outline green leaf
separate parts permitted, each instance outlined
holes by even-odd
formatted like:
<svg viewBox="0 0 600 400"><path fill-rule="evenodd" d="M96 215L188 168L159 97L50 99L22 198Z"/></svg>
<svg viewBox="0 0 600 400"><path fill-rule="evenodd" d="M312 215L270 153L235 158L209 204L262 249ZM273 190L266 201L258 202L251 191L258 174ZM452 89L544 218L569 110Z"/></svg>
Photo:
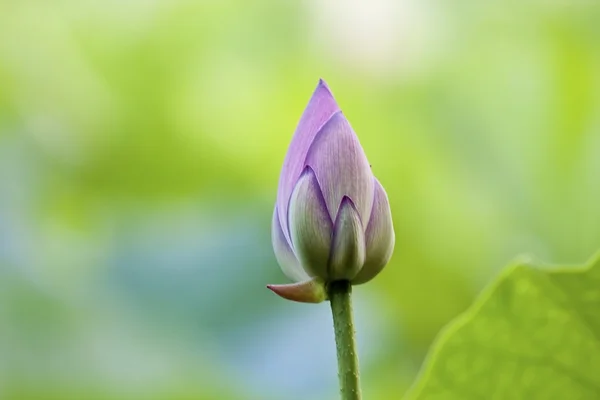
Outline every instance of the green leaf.
<svg viewBox="0 0 600 400"><path fill-rule="evenodd" d="M566 399L600 399L600 252L588 265L573 267L534 266L525 261L518 262L506 269L481 295L472 307L448 326L436 340L420 374L407 396L410 400L433 399Z"/></svg>

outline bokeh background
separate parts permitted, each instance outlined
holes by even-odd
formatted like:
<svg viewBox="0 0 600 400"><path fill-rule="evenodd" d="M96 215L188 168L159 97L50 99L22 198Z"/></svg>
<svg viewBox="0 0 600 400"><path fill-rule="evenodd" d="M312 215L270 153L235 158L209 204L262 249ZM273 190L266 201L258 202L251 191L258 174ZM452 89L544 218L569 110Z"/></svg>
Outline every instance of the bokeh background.
<svg viewBox="0 0 600 400"><path fill-rule="evenodd" d="M279 171L293 131L319 77L325 78L359 136L375 172L389 193L398 242L392 261L376 280L354 290L365 398L399 399L413 380L438 329L468 306L481 288L508 262L524 252L547 262L583 263L600 245L600 7L596 1L554 0L492 2L413 0L327 1L75 0L0 0L0 399L152 399L293 400L337 398L335 348L328 304L306 305L284 302L265 289L265 284L286 282L271 252L270 225Z"/></svg>

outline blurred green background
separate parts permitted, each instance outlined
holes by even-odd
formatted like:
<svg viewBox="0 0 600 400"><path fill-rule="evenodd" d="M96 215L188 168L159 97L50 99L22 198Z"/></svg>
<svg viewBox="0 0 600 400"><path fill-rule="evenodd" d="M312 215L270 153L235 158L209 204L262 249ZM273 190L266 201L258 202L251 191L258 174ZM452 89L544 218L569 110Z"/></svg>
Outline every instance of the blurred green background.
<svg viewBox="0 0 600 400"><path fill-rule="evenodd" d="M343 1L57 0L0 0L0 399L172 399L275 400L334 399L337 392L336 362L329 306L286 303L265 289L265 284L286 282L271 252L270 225L280 167L297 122L320 76L326 80L359 136L375 173L389 193L398 241L392 261L378 278L354 291L365 398L386 400L400 398L414 378L438 329L463 310L500 268L522 252L548 262L582 263L600 246L600 5L594 1L545 0L495 3L403 0Z"/></svg>

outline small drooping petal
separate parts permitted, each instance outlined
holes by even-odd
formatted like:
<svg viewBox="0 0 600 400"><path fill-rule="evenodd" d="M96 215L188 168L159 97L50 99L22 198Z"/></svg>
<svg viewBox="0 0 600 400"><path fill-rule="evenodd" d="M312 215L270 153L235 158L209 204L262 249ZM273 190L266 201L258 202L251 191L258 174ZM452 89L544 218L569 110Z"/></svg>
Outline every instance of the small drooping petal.
<svg viewBox="0 0 600 400"><path fill-rule="evenodd" d="M362 269L352 281L352 284L359 284L367 282L376 276L388 262L393 252L395 241L395 237L390 207L386 192L377 180L373 178L375 184L374 199L373 207L370 221L365 232L366 248L366 256L364 265Z"/></svg>
<svg viewBox="0 0 600 400"><path fill-rule="evenodd" d="M283 231L287 239L290 240L287 217L289 200L295 185L305 166L305 160L309 149L317 133L321 128L339 108L330 90L324 81L320 80L299 122L289 147L283 164L278 187L277 201L279 217Z"/></svg>
<svg viewBox="0 0 600 400"><path fill-rule="evenodd" d="M364 225L368 223L373 202L373 176L368 161L355 133L346 119L341 112L337 112L320 130L307 155L306 164L313 168L321 187L329 213L332 219L336 216L343 197L348 196L354 204Z"/></svg>
<svg viewBox="0 0 600 400"><path fill-rule="evenodd" d="M277 285L267 285L268 288L281 297L289 300L307 303L319 303L327 299L326 289L323 281L317 278L316 278L305 281L291 284Z"/></svg>
<svg viewBox="0 0 600 400"><path fill-rule="evenodd" d="M289 223L293 249L304 270L311 276L326 279L327 267L331 244L333 225L326 208L322 193L314 173L310 167L306 167L297 184L291 196L289 208Z"/></svg>
<svg viewBox="0 0 600 400"><path fill-rule="evenodd" d="M352 280L360 270L364 263L365 257L365 241L364 230L357 211L351 199L345 196L342 200L334 226L332 245L329 264L329 270L328 279L332 281L337 280Z"/></svg>
<svg viewBox="0 0 600 400"><path fill-rule="evenodd" d="M277 261L285 275L296 282L304 281L310 279L307 273L303 269L286 239L282 230L278 215L277 207L275 207L272 223L272 230L271 234L274 251Z"/></svg>

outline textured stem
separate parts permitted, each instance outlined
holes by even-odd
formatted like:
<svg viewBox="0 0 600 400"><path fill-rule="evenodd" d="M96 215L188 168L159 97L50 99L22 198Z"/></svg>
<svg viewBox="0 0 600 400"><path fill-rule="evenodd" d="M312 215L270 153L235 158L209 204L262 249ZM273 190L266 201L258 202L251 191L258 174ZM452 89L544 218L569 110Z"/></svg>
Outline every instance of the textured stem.
<svg viewBox="0 0 600 400"><path fill-rule="evenodd" d="M338 373L341 397L342 400L361 400L361 396L358 358L356 349L354 325L351 298L351 286L349 281L337 281L329 284L328 291L333 317L338 363Z"/></svg>

